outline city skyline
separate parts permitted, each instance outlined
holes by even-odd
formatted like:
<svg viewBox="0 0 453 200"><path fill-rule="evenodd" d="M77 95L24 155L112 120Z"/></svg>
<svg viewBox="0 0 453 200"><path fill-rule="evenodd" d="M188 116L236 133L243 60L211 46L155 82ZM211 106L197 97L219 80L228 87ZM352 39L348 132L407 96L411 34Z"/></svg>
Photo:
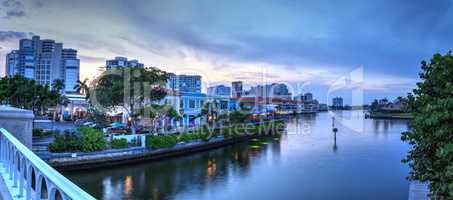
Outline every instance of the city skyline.
<svg viewBox="0 0 453 200"><path fill-rule="evenodd" d="M1 2L0 57L1 75L4 75L5 54L18 47L18 39L39 35L45 39L50 38L78 50L81 78L91 78L106 61L117 56L136 58L147 66L157 66L169 72L201 75L207 86L221 84L230 85L232 81L242 80L249 87L256 84L278 82L305 85L303 92L311 92L322 101L339 95L345 97L345 102L350 102L348 89L329 96L327 92L334 81L361 67L363 68L363 83L359 86L364 90L365 104L379 97L395 98L411 91L418 79L419 63L435 53L446 53L451 40L447 37L453 32L451 16L452 1L440 1L435 4L410 1L370 2L357 2L328 3L323 1L315 3L303 2L249 2L240 5L233 2L181 2L127 2L111 1L107 4L97 1L60 2L7 0ZM55 16L63 16L69 20L62 20ZM354 3L354 8L349 7Z"/></svg>

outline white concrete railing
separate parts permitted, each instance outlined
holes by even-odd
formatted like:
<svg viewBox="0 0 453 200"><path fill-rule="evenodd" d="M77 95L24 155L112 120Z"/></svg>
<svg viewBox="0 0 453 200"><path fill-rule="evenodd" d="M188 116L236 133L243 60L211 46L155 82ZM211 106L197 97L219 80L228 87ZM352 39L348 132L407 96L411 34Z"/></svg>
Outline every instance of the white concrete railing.
<svg viewBox="0 0 453 200"><path fill-rule="evenodd" d="M69 200L94 200L94 198L62 175L46 163L20 142L14 136L4 129L0 127L0 179L2 177L9 190L13 199L47 199L52 200L56 199Z"/></svg>

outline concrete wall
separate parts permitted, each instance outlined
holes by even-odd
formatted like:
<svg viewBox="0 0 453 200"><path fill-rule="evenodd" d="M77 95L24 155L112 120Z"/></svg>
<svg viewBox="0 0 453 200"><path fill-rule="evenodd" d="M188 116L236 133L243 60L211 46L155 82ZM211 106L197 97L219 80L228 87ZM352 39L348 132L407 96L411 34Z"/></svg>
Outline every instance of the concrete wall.
<svg viewBox="0 0 453 200"><path fill-rule="evenodd" d="M8 131L13 135L26 146L31 149L32 145L32 136L33 120L34 116L32 111L6 106L0 106L0 128L4 128Z"/></svg>

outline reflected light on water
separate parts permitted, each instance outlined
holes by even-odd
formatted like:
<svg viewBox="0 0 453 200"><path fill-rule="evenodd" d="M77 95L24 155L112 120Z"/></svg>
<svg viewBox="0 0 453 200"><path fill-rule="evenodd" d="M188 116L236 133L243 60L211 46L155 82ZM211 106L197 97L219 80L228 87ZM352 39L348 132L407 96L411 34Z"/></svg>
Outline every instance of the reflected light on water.
<svg viewBox="0 0 453 200"><path fill-rule="evenodd" d="M131 176L127 176L125 177L124 186L124 192L125 196L130 196L131 193L133 188L133 183L132 178Z"/></svg>
<svg viewBox="0 0 453 200"><path fill-rule="evenodd" d="M208 162L207 173L207 177L210 178L214 176L216 171L216 165L214 161L209 160Z"/></svg>

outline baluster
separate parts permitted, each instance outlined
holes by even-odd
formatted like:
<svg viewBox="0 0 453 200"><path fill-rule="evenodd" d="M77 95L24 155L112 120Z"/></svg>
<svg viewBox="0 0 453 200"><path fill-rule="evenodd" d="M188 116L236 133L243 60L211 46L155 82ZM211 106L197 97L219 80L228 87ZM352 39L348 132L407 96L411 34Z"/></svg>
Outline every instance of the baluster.
<svg viewBox="0 0 453 200"><path fill-rule="evenodd" d="M8 173L9 171L8 159L9 153L8 148L8 144L5 140L5 142L4 145L5 143L4 152L5 150L4 155L4 163L5 173Z"/></svg>
<svg viewBox="0 0 453 200"><path fill-rule="evenodd" d="M70 200L72 199L68 197L65 193L61 192L60 193L60 194L62 198L62 200Z"/></svg>
<svg viewBox="0 0 453 200"><path fill-rule="evenodd" d="M5 144L4 146L4 140L3 133L2 135L0 131L0 162L2 165L3 167L4 163L4 154L6 150L4 148Z"/></svg>
<svg viewBox="0 0 453 200"><path fill-rule="evenodd" d="M35 171L35 182L36 180L35 187L35 198L36 200L41 199L41 195L42 183L43 179L41 174L42 173L36 170Z"/></svg>
<svg viewBox="0 0 453 200"><path fill-rule="evenodd" d="M3 135L0 131L0 163L3 164L3 157L4 151L3 146L4 148L3 141Z"/></svg>
<svg viewBox="0 0 453 200"><path fill-rule="evenodd" d="M20 154L19 158L20 162L20 172L19 181L20 179L19 184L19 197L23 197L25 177L25 170L26 166L25 165L25 161L26 159Z"/></svg>
<svg viewBox="0 0 453 200"><path fill-rule="evenodd" d="M3 135L0 136L1 138L0 142L1 144L1 150L0 154L1 160L3 167L5 166L5 157L6 151L5 144L5 140Z"/></svg>
<svg viewBox="0 0 453 200"><path fill-rule="evenodd" d="M9 168L8 166L9 170L9 180L12 180L13 178L13 146L11 143L9 146L9 152L8 150L9 154L8 164Z"/></svg>
<svg viewBox="0 0 453 200"><path fill-rule="evenodd" d="M13 183L13 187L17 187L18 185L18 166L19 162L18 157L18 152L19 151L15 150L13 152L13 181L14 179Z"/></svg>
<svg viewBox="0 0 453 200"><path fill-rule="evenodd" d="M27 177L26 194L26 200L30 200L31 199L32 187L32 174L33 168L30 162L30 161L27 160L26 162L27 172Z"/></svg>
<svg viewBox="0 0 453 200"><path fill-rule="evenodd" d="M51 182L47 179L46 179L47 195L47 199L50 200L55 200L56 191L57 189L52 182Z"/></svg>
<svg viewBox="0 0 453 200"><path fill-rule="evenodd" d="M1 151L2 159L2 163L4 168L6 168L6 156L7 152L6 145L6 138L5 140L4 136L2 136L2 153Z"/></svg>

